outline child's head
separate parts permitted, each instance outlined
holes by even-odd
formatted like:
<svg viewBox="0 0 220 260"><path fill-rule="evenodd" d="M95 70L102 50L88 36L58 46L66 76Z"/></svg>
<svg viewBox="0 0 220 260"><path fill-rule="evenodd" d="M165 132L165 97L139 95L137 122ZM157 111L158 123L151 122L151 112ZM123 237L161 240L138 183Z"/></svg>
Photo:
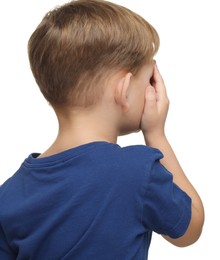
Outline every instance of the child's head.
<svg viewBox="0 0 220 260"><path fill-rule="evenodd" d="M47 13L30 38L28 47L30 63L33 74L40 89L44 96L51 105L55 107L89 106L97 102L104 90L108 77L113 73L122 70L130 71L134 74L147 62L151 62L159 46L159 38L157 33L153 27L140 16L124 7L118 5L107 1L97 0L77 0L70 2Z"/></svg>

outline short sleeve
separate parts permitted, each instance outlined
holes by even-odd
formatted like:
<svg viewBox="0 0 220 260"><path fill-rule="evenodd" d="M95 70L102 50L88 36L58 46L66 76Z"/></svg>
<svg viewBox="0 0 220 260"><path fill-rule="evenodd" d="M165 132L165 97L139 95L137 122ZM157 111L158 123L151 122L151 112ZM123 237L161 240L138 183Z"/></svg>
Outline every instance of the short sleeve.
<svg viewBox="0 0 220 260"><path fill-rule="evenodd" d="M148 177L149 179L146 178L146 188L144 193L143 202L143 222L146 228L155 232L159 234L167 235L173 238L177 238L182 236L186 231L188 227L191 217L191 198L173 182L173 177L171 173L162 165L158 158L153 164L150 172Z"/></svg>

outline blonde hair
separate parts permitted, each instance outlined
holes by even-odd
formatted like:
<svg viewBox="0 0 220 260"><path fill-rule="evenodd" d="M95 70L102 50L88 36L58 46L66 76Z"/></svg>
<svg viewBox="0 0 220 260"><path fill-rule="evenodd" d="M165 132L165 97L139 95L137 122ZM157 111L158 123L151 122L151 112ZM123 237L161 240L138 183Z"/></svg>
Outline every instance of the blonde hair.
<svg viewBox="0 0 220 260"><path fill-rule="evenodd" d="M63 5L47 13L31 36L28 43L28 50L31 69L38 85L42 93L48 102L53 106L88 106L95 103L101 96L102 91L98 86L102 85L101 83L112 71L123 70L131 71L134 75L142 65L153 58L159 47L159 37L156 31L147 21L137 14L122 6L107 1L97 0L76 0Z"/></svg>

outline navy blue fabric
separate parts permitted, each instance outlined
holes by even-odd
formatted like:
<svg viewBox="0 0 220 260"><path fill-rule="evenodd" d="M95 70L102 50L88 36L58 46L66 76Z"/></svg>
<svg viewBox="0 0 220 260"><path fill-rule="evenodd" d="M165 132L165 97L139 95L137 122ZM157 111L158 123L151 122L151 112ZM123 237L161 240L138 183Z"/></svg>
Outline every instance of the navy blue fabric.
<svg viewBox="0 0 220 260"><path fill-rule="evenodd" d="M160 151L143 145L133 146L122 148L118 145L105 142L94 142L77 147L49 157L37 158L38 154L31 154L23 163L16 173L0 187L0 260L14 259L53 260L59 259L66 260L126 260L135 259L140 260L147 259L148 251L151 240L152 231L176 238L184 234L189 224L191 213L191 199L178 187L173 182L172 175L160 164L160 160L163 156Z"/></svg>

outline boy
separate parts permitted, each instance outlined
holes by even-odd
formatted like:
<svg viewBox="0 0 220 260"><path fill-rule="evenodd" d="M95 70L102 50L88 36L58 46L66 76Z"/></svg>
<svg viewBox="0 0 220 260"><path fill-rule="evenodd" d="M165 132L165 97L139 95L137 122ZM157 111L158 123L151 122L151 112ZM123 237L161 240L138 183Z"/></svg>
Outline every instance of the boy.
<svg viewBox="0 0 220 260"><path fill-rule="evenodd" d="M30 38L28 47L31 69L41 91L56 113L60 125L57 137L53 144L43 153L34 153L28 156L16 173L0 187L0 259L37 259L110 260L147 259L152 232L157 232L172 244L182 247L190 245L200 237L204 220L203 206L200 197L185 175L165 135L164 128L169 103L164 83L153 58L159 47L159 38L155 29L140 16L125 8L107 1L95 0L80 0L70 2L46 14ZM143 132L146 144L121 148L116 144L118 136L140 130Z"/></svg>

